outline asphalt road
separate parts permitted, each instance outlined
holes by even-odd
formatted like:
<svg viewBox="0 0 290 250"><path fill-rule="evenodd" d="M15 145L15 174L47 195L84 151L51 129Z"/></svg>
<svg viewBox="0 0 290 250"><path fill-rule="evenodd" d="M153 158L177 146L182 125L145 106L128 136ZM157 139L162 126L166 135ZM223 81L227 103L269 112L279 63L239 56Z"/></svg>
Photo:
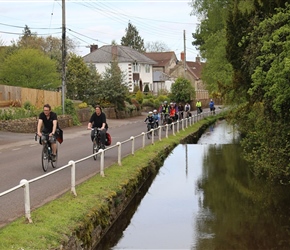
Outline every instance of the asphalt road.
<svg viewBox="0 0 290 250"><path fill-rule="evenodd" d="M28 134L4 132L0 131L0 193L9 189L19 184L22 179L30 180L44 174L41 164L41 154L42 148L40 144L34 140L34 134ZM71 160L75 161L86 157L92 154L92 144L90 138L90 130L87 130L87 122L81 126L66 128L64 130L64 142L59 147L58 167L65 165ZM57 173L30 184L30 194L31 210L41 206L51 200L54 199L70 189L70 167ZM146 114L141 116L119 120L108 119L109 128L108 132L112 135L112 145L127 140L132 136L136 136L147 130L144 121ZM24 216L24 200L23 189L19 189L0 198L0 227L1 227L19 217ZM76 165L76 182L78 184L99 172L100 160L94 161L92 157ZM105 152L105 168L118 161L117 156L117 148L112 149ZM131 141L122 145L122 157L131 153ZM142 137L135 140L135 150L142 146ZM49 166L48 173L54 170ZM146 138L146 142L148 145L151 141ZM163 137L165 136L165 132L163 132Z"/></svg>

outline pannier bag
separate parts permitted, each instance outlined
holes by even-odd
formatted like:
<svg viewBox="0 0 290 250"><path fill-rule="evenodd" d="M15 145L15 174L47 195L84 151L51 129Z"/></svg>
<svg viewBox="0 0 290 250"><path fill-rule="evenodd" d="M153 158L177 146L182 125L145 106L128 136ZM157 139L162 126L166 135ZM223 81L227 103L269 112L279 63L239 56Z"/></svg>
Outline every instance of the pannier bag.
<svg viewBox="0 0 290 250"><path fill-rule="evenodd" d="M108 146L110 146L112 141L111 136L107 131L106 133L106 141L105 145Z"/></svg>

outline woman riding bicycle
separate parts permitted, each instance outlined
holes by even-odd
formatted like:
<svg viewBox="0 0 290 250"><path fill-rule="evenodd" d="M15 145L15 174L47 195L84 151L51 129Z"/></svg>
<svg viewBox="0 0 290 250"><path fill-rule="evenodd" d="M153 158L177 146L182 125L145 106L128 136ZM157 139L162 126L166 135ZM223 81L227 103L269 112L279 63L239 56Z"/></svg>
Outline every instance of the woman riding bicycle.
<svg viewBox="0 0 290 250"><path fill-rule="evenodd" d="M57 151L56 138L55 134L57 127L57 114L51 111L51 107L48 103L43 106L43 111L39 116L37 128L37 135L41 138L41 142L45 141L48 139L50 143L51 143L52 153L52 161L56 161L56 149ZM48 134L48 138L47 137L45 134Z"/></svg>
<svg viewBox="0 0 290 250"><path fill-rule="evenodd" d="M102 149L105 149L106 135L106 131L107 133L108 126L106 122L106 116L102 111L101 107L98 104L95 108L95 113L93 113L89 121L88 125L88 129L96 128L100 128L101 146ZM93 142L94 136L94 130L92 130L91 135L91 139Z"/></svg>

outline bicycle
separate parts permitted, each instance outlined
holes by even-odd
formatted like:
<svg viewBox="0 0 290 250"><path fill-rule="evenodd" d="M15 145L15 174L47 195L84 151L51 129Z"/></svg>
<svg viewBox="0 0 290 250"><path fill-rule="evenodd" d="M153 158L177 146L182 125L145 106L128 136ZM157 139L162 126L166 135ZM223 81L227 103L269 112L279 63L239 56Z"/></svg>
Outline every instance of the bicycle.
<svg viewBox="0 0 290 250"><path fill-rule="evenodd" d="M162 123L162 130L165 131L166 130L166 126L164 125L172 123L171 122L169 116L169 114L163 114L163 117L161 125Z"/></svg>
<svg viewBox="0 0 290 250"><path fill-rule="evenodd" d="M151 132L148 132L152 130L150 129L154 129L154 125L156 124L155 120L154 123L150 122L146 122L147 126L147 138L150 139L151 137Z"/></svg>
<svg viewBox="0 0 290 250"><path fill-rule="evenodd" d="M46 139L41 141L43 146L41 158L43 171L46 172L50 163L53 168L56 168L57 164L58 155L58 151L57 142L56 145L56 154L55 159L53 162L52 156L52 152L51 143L48 139L48 135L50 134L44 134L43 132L43 137L41 138L45 137Z"/></svg>
<svg viewBox="0 0 290 250"><path fill-rule="evenodd" d="M101 143L100 128L93 128L90 130L94 130L93 146L93 159L96 160L97 158L97 154L96 154L101 148Z"/></svg>

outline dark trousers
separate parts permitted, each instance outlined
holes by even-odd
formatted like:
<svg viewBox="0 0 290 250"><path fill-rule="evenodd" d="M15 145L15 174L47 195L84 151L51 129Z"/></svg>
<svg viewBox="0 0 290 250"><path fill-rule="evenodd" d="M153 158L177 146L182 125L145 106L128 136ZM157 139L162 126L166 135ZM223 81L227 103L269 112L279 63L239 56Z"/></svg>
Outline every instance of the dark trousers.
<svg viewBox="0 0 290 250"><path fill-rule="evenodd" d="M101 142L104 146L105 145L106 139L106 135L107 129L104 129L99 131L100 135ZM94 130L92 130L91 133L91 139L93 142L94 136Z"/></svg>

